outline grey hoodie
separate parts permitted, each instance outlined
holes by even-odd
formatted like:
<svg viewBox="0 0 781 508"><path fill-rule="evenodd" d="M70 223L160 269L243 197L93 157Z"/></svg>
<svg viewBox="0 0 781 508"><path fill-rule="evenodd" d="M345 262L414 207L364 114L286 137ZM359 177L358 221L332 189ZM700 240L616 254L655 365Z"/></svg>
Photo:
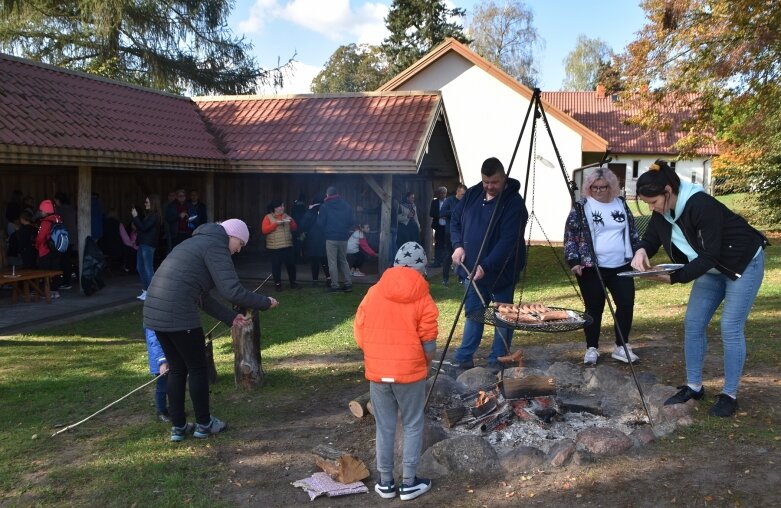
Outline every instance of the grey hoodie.
<svg viewBox="0 0 781 508"><path fill-rule="evenodd" d="M220 303L209 294L215 287L220 296L232 303L247 308L267 310L271 303L267 297L253 293L242 286L236 273L228 246L229 238L222 226L209 222L197 228L191 237L175 247L156 271L148 289L143 311L144 327L157 331L182 331L201 327L200 309L230 326L237 313Z"/></svg>

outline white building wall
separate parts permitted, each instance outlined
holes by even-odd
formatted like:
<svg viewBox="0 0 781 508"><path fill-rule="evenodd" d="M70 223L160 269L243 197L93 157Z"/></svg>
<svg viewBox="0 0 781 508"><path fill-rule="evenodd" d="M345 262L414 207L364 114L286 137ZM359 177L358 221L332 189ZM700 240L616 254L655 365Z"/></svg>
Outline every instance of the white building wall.
<svg viewBox="0 0 781 508"><path fill-rule="evenodd" d="M676 172L682 181L693 182L698 183L704 186L706 191L710 193L711 179L711 158L695 158L697 159L681 160L675 161L675 166ZM631 196L635 195L636 185L637 178L632 177L633 160L639 161L639 168L638 177L648 170L647 169L656 159L664 159L670 162L675 159L669 155L629 154L611 154L613 163L622 163L626 164L626 194Z"/></svg>
<svg viewBox="0 0 781 508"><path fill-rule="evenodd" d="M531 113L512 168L510 163L529 105L529 100L481 69L457 54L449 53L413 77L396 90L441 90L465 185L472 186L481 181L480 168L486 158L494 156L500 159L512 177L521 181L521 194L526 195L527 207L535 216L527 227L527 239L530 231L532 240L543 241L547 238L554 242L562 242L564 224L571 205L568 189L556 158L552 142L541 119L537 125L536 154L553 163L556 168L549 168L532 158L532 171L529 178L529 191L524 189L530 152L534 149L531 144ZM546 110L555 142L570 177L574 168L580 167L582 139L580 135L557 120Z"/></svg>

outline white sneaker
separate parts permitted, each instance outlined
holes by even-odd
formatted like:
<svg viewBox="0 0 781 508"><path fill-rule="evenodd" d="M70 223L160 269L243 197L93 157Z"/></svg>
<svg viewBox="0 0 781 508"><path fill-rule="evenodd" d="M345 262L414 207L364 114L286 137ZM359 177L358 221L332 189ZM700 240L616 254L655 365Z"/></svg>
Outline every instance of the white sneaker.
<svg viewBox="0 0 781 508"><path fill-rule="evenodd" d="M584 358L584 364L596 365L599 355L598 349L593 347L589 347L586 352Z"/></svg>
<svg viewBox="0 0 781 508"><path fill-rule="evenodd" d="M142 301L144 301L146 300L147 292L146 290L142 290L142 293L136 297L138 299Z"/></svg>
<svg viewBox="0 0 781 508"><path fill-rule="evenodd" d="M60 293L57 291L51 291L51 299L57 299L61 297Z"/></svg>
<svg viewBox="0 0 781 508"><path fill-rule="evenodd" d="M627 344L626 347L629 353L629 358L628 360L623 347L621 346L615 346L614 350L611 356L615 359L624 363L632 363L639 361L639 357L635 354L633 352L630 345Z"/></svg>
<svg viewBox="0 0 781 508"><path fill-rule="evenodd" d="M352 272L352 276L359 277L365 276L366 274L357 269Z"/></svg>

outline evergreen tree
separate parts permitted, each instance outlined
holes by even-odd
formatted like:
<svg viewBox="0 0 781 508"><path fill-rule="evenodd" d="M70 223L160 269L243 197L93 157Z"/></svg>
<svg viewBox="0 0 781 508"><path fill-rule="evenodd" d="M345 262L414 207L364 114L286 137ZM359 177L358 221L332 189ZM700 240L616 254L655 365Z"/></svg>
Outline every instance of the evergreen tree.
<svg viewBox="0 0 781 508"><path fill-rule="evenodd" d="M261 69L250 54L252 46L243 39L234 37L225 23L233 4L232 0L35 0L23 1L6 0L0 4L0 51L51 64L174 93L211 94L237 94L252 93L258 84L281 84L283 66L270 70Z"/></svg>
<svg viewBox="0 0 781 508"><path fill-rule="evenodd" d="M448 8L443 0L394 0L385 21L390 34L383 42L382 48L388 59L390 76L394 75L408 67L437 45L449 37L454 38L460 42L465 43L469 42L463 31L463 27L454 20L465 16L465 9L457 8Z"/></svg>

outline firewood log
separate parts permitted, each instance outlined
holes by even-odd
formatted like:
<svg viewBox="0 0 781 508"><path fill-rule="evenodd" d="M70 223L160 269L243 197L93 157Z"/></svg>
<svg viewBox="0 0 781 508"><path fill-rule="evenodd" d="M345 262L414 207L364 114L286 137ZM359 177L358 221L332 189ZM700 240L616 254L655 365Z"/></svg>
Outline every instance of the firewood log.
<svg viewBox="0 0 781 508"><path fill-rule="evenodd" d="M370 413L368 407L369 402L370 404L370 393L368 392L350 401L348 405L350 411L355 417L360 418L365 416Z"/></svg>

